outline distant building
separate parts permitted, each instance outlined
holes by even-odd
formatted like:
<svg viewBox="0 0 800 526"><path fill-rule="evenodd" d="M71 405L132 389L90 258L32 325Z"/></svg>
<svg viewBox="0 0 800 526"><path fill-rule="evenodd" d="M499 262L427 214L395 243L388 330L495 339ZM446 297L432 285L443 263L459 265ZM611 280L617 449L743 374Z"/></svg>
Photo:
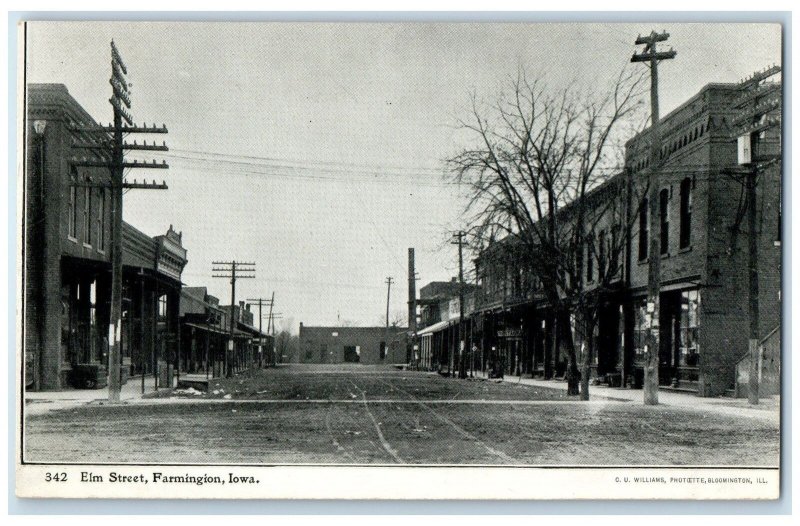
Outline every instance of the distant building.
<svg viewBox="0 0 800 526"><path fill-rule="evenodd" d="M298 359L300 363L332 364L347 363L376 364L406 364L407 327L390 327L387 334L387 327L309 327L300 322L299 335L300 351Z"/></svg>
<svg viewBox="0 0 800 526"><path fill-rule="evenodd" d="M437 369L452 372L457 365L454 361L457 353L448 350L458 348L460 335L460 301L461 287L456 277L450 281L441 281L431 282L421 288L417 302L420 307L420 321L417 332L419 344L419 367L428 370ZM465 283L463 291L465 300L465 330L471 330L471 320L467 317L474 309L475 294L478 289L475 285Z"/></svg>

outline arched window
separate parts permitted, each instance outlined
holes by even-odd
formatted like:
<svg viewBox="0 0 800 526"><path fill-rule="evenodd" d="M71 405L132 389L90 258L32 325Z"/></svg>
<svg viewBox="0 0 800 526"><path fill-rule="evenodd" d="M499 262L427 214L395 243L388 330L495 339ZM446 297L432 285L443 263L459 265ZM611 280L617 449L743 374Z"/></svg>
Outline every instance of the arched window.
<svg viewBox="0 0 800 526"><path fill-rule="evenodd" d="M692 203L692 183L689 177L682 180L680 188L680 248L685 248L691 245L691 225Z"/></svg>

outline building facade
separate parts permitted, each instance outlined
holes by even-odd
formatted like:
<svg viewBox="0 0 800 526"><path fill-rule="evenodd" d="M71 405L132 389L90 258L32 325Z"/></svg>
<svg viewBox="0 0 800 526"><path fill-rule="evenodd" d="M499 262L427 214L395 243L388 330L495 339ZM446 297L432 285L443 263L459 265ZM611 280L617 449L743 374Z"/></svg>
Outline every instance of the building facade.
<svg viewBox="0 0 800 526"><path fill-rule="evenodd" d="M79 149L75 144L87 141L75 126L99 126L61 84L32 84L27 87L25 140L27 145L25 161L23 240L23 339L26 389L57 390L69 387L91 387L93 381L77 375L78 370L93 367L101 378L107 372L111 285L110 242L111 231L110 174L108 169L82 166L83 159L103 160L103 153ZM180 277L187 260L187 254L181 243L181 235L170 227L165 235L153 238L123 223L123 293L121 335L123 375L152 372L176 359L179 345L178 306L181 284Z"/></svg>
<svg viewBox="0 0 800 526"><path fill-rule="evenodd" d="M300 351L298 359L300 363L329 364L356 363L372 365L406 364L407 340L407 328L393 326L388 329L384 327L309 327L301 323L299 330Z"/></svg>
<svg viewBox="0 0 800 526"><path fill-rule="evenodd" d="M662 147L658 194L659 232L649 232L647 189L649 158L649 129L626 142L625 170L585 196L593 201L588 209L619 210L593 222L592 230L587 232L580 274L585 290L603 292L591 331L574 330L582 323L579 312L571 313L569 323L579 355L591 351L591 376L612 385L642 386L646 334L650 327L659 327L659 380L662 387L693 391L702 396L716 396L735 389L738 365L748 354L748 231L745 219L746 205L742 171L737 153L736 125L743 90L737 84L711 84L661 120ZM502 350L505 372L538 374L547 378L563 375L567 359L558 349L554 314L531 270L525 268L524 259L516 259L512 241L503 240L482 251L475 263L481 294L472 317L483 348ZM781 238L780 232L781 164L777 162L761 167L758 179L757 214L760 338L780 338ZM651 257L660 257L661 271L659 320L650 319L647 302L648 264ZM775 126L760 133L759 154L780 158L780 130ZM650 235L660 235L661 254L648 254ZM569 222L570 206L562 207L560 221ZM611 264L615 268L601 281L599 277ZM764 348L777 348L773 341Z"/></svg>

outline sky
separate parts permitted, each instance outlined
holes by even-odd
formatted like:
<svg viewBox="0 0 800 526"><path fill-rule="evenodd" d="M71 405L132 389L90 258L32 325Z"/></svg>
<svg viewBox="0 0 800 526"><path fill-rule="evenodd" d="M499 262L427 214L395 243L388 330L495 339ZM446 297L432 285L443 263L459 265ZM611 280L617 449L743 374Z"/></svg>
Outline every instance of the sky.
<svg viewBox="0 0 800 526"><path fill-rule="evenodd" d="M666 29L678 57L659 66L660 114L665 115L710 82L734 82L781 60L781 27L773 24L653 24L401 23L259 23L29 22L26 35L26 81L65 84L73 97L99 122L110 122L110 42L113 38L127 66L135 122L167 124L169 135L140 138L166 140L170 152L147 157L167 160L171 169L128 174L129 178L166 180L169 191L132 190L124 196L124 220L150 235L163 234L170 225L182 234L189 261L181 278L187 286L205 286L224 303L230 303L230 282L211 277L212 260L255 261L257 278L237 281L237 300L275 295L276 310L284 316L278 326L354 324L382 325L386 313L387 277L393 277L390 302L391 319L407 312L407 249L415 247L418 287L431 281L448 280L458 272L457 247L449 243L452 232L463 228L464 190L449 179L444 161L474 141L458 124L468 116L471 95L493 101L520 69L555 90L570 86L591 90L609 84L630 60L637 35Z"/></svg>

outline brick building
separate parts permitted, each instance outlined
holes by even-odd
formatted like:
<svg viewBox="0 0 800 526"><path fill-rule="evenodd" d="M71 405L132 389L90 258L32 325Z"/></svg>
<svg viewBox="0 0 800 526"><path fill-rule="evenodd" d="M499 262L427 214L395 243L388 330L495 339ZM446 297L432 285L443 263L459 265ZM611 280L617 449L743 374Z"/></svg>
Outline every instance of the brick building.
<svg viewBox="0 0 800 526"><path fill-rule="evenodd" d="M40 390L58 390L76 384L75 371L81 366L95 367L101 379L107 369L111 286L110 243L110 192L101 186L111 183L109 169L81 166L81 159L88 156L104 161L102 152L90 153L73 145L86 139L74 126L99 126L68 92L65 86L57 84L32 84L27 86L25 141L23 244L23 338L26 388ZM178 310L182 271L187 261L180 234L170 227L165 235L153 238L123 223L123 302L121 335L123 375L153 371L176 359L179 343Z"/></svg>
<svg viewBox="0 0 800 526"><path fill-rule="evenodd" d="M309 327L300 323L299 340L300 350L298 359L300 363L331 364L348 363L375 364L395 364L406 363L407 341L407 328L393 326L387 331L386 327Z"/></svg>
<svg viewBox="0 0 800 526"><path fill-rule="evenodd" d="M641 386L645 334L649 323L646 300L649 257L661 257L659 379L663 387L695 391L702 396L719 395L735 387L737 366L748 354L748 319L747 229L744 214L745 194L737 158L736 121L742 90L738 84L710 84L661 120L662 142L659 199L660 231L649 233L645 189L649 156L648 129L626 142L625 170L585 196L598 202L590 208L622 210L621 219L612 214L594 223L583 259L587 290L597 285L597 267L616 264L594 332L574 344L579 347L593 346L592 375L613 382ZM503 239L482 252L475 262L481 293L473 313L475 342L485 348L503 350L506 372L542 374L547 377L562 375L566 359L558 353L552 329L553 314L534 277L514 256L513 243ZM780 226L781 166L775 162L760 173L758 190L759 276L760 337L779 339L781 270ZM764 130L759 141L761 151L780 155L780 129ZM661 236L661 254L648 254L648 238L653 234ZM630 226L629 235L620 235L626 245L614 252L614 233ZM600 207L609 200L618 200L620 207ZM569 216L569 205L558 213ZM780 349L779 341L768 347Z"/></svg>

